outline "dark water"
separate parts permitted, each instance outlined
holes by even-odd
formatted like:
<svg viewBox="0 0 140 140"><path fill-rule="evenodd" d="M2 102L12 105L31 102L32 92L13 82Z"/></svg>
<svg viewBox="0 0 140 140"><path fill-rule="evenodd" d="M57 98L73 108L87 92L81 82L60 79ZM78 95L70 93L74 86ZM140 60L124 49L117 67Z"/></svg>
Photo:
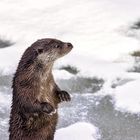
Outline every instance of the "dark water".
<svg viewBox="0 0 140 140"><path fill-rule="evenodd" d="M1 39L0 39L0 48L4 48L12 46L12 45L15 43L9 40Z"/></svg>

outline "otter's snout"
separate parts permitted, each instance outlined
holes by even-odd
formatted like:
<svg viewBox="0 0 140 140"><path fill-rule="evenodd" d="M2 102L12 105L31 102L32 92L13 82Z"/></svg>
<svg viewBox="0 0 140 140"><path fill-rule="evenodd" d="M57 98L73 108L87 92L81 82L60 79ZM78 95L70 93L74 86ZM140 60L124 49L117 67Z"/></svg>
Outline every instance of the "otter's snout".
<svg viewBox="0 0 140 140"><path fill-rule="evenodd" d="M71 43L64 43L61 49L60 50L60 54L59 52L60 56L61 57L67 54L72 50L73 46Z"/></svg>
<svg viewBox="0 0 140 140"><path fill-rule="evenodd" d="M64 43L64 44L63 48L65 53L67 54L68 53L72 50L73 46L71 43Z"/></svg>
<svg viewBox="0 0 140 140"><path fill-rule="evenodd" d="M73 48L73 45L71 43L67 43L67 46L71 48Z"/></svg>
<svg viewBox="0 0 140 140"><path fill-rule="evenodd" d="M70 43L65 43L64 47L67 51L71 51L73 47L74 46Z"/></svg>

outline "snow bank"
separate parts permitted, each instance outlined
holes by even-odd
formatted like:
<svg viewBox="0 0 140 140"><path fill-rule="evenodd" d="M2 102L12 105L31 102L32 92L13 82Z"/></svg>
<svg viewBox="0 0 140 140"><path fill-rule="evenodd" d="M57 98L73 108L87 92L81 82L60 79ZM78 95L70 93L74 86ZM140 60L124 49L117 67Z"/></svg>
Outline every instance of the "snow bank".
<svg viewBox="0 0 140 140"><path fill-rule="evenodd" d="M139 112L140 114L140 80L135 80L137 81L132 81L128 83L123 86L121 86L117 87L117 88L114 95L115 103L116 110L117 109L124 111L128 111L133 113L137 113Z"/></svg>
<svg viewBox="0 0 140 140"><path fill-rule="evenodd" d="M64 128L57 130L56 134L55 135L55 140L96 140L100 137L98 129L94 126L90 124L82 122L81 122L74 124L66 128Z"/></svg>

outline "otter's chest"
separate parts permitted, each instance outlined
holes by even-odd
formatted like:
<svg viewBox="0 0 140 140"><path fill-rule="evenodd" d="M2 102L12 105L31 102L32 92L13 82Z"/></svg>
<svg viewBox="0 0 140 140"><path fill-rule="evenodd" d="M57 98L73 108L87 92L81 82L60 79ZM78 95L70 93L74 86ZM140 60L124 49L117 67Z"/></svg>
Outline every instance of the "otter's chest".
<svg viewBox="0 0 140 140"><path fill-rule="evenodd" d="M46 102L54 104L53 101L54 103L54 82L50 80L51 81L46 81L48 80L44 77L42 77L42 79L40 81L39 85L39 89L38 100L41 102Z"/></svg>

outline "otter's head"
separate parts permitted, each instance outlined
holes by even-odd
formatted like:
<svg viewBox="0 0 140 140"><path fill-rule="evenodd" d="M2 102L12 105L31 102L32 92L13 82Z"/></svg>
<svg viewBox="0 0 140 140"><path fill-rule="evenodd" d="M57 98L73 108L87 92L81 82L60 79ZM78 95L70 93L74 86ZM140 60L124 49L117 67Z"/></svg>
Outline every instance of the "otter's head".
<svg viewBox="0 0 140 140"><path fill-rule="evenodd" d="M52 65L54 61L63 56L67 54L71 51L73 47L71 43L62 42L62 41L56 39L46 38L47 39L42 39L35 42L28 48L27 49L24 53L19 64L19 68L22 72L22 70L27 68L31 66L33 66L33 64L45 64L45 65L49 63L52 63Z"/></svg>
<svg viewBox="0 0 140 140"><path fill-rule="evenodd" d="M47 38L48 39L43 39L39 40L34 43L33 43L31 47L33 48L36 53L36 59L43 62L47 63L48 62L52 62L61 57L67 54L71 51L73 47L71 43L66 43L59 40Z"/></svg>

